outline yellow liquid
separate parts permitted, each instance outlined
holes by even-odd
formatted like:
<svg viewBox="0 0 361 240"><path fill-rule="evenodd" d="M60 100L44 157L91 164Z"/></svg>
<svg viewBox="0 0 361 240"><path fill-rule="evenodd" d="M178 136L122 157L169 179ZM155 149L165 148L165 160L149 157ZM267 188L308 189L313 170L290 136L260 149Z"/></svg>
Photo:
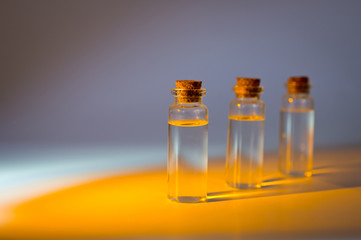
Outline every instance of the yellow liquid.
<svg viewBox="0 0 361 240"><path fill-rule="evenodd" d="M193 127L207 125L208 123L208 121L206 120L171 120L173 121L168 121L168 124L176 126L185 127Z"/></svg>
<svg viewBox="0 0 361 240"><path fill-rule="evenodd" d="M231 120L244 121L264 121L264 117L262 116L241 116L235 115L233 116L229 116L230 121Z"/></svg>
<svg viewBox="0 0 361 240"><path fill-rule="evenodd" d="M231 187L242 188L257 188L261 187L262 178L263 156L264 132L264 117L260 116L229 116L228 140L227 145L226 174L226 181Z"/></svg>
<svg viewBox="0 0 361 240"><path fill-rule="evenodd" d="M207 191L206 187L207 177L208 145L208 121L204 120L178 120L176 121L169 121L168 128L168 161L167 165L168 175L168 195L169 199L180 202L201 202L206 200Z"/></svg>

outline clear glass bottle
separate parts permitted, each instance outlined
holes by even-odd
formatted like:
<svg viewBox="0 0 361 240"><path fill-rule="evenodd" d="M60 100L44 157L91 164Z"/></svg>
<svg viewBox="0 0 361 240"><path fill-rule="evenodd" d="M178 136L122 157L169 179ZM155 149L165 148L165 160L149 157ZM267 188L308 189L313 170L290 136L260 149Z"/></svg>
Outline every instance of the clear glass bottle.
<svg viewBox="0 0 361 240"><path fill-rule="evenodd" d="M287 175L294 176L312 176L313 143L314 131L314 105L313 98L308 94L311 86L307 77L290 77L286 83L287 93L282 98L281 104L279 150L279 167L281 172Z"/></svg>
<svg viewBox="0 0 361 240"><path fill-rule="evenodd" d="M207 192L207 172L208 150L208 112L207 108L202 102L202 98L206 93L205 89L201 88L202 81L184 80L180 80L176 81L176 87L170 91L175 98L174 103L169 106L168 117L168 161L167 165L168 175L168 195L169 199L180 202L202 202L206 200Z"/></svg>
<svg viewBox="0 0 361 240"><path fill-rule="evenodd" d="M237 188L260 188L262 181L262 175L264 143L264 131L265 105L259 96L263 91L263 87L260 87L260 79L250 78L237 78L237 85L233 87L236 97L230 102L229 109L229 120L226 165L226 181L229 186Z"/></svg>

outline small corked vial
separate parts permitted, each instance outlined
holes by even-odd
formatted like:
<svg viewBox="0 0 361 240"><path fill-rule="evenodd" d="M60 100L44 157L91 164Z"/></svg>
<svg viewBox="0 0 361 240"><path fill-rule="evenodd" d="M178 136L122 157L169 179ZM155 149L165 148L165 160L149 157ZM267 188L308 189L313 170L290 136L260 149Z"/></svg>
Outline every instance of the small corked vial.
<svg viewBox="0 0 361 240"><path fill-rule="evenodd" d="M237 85L233 87L234 90L236 95L238 98L243 97L255 97L259 96L259 94L263 92L263 87L260 86L260 81L262 81L258 78L239 78L241 77L237 78L236 77Z"/></svg>
<svg viewBox="0 0 361 240"><path fill-rule="evenodd" d="M300 177L309 177L312 175L313 155L314 123L315 114L314 107L314 101L311 95L309 94L311 85L307 76L291 76L285 84L287 91L281 98L280 125L279 148L279 168L282 173L289 176Z"/></svg>
<svg viewBox="0 0 361 240"><path fill-rule="evenodd" d="M263 87L260 87L260 78L236 78L237 85L233 87L236 97L229 103L227 146L225 180L229 186L240 189L260 188L262 183L263 154L264 134L265 108L264 102L260 99L260 95L263 91Z"/></svg>
<svg viewBox="0 0 361 240"><path fill-rule="evenodd" d="M198 102L202 99L200 98L205 95L205 89L202 89L202 81L188 80L178 80L174 83L176 83L176 88L172 89L172 95L174 95L180 103L187 103Z"/></svg>
<svg viewBox="0 0 361 240"><path fill-rule="evenodd" d="M170 91L174 97L174 102L168 107L168 142L167 146L168 150L167 161L168 197L171 200L183 203L188 203L205 202L207 198L207 174L208 152L208 109L202 102L202 98L205 94L205 89L202 89L202 81L188 80L176 80L176 87Z"/></svg>
<svg viewBox="0 0 361 240"><path fill-rule="evenodd" d="M311 86L312 86L307 76L293 76L289 78L286 84L287 90L289 94L290 94L309 93Z"/></svg>

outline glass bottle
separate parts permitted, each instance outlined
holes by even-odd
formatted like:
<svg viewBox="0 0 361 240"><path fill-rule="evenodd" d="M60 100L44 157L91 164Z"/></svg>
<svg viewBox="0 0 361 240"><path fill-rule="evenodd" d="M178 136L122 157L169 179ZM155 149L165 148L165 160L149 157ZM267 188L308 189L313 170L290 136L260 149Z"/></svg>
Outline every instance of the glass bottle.
<svg viewBox="0 0 361 240"><path fill-rule="evenodd" d="M264 131L265 105L259 96L263 91L263 87L260 87L260 79L252 78L237 78L237 85L233 87L236 97L230 102L229 109L229 119L226 164L226 181L229 186L237 188L260 188L262 181L263 153L264 149Z"/></svg>
<svg viewBox="0 0 361 240"><path fill-rule="evenodd" d="M313 98L308 94L311 86L307 77L302 76L300 77L290 77L286 83L287 93L282 98L281 104L279 150L279 167L281 172L287 175L294 176L312 176L312 170L313 147L314 127L314 107Z"/></svg>
<svg viewBox="0 0 361 240"><path fill-rule="evenodd" d="M168 117L168 161L167 165L168 177L168 195L169 199L180 202L202 202L206 200L207 192L206 186L207 178L208 144L208 112L207 108L202 102L202 98L206 93L205 89L201 88L202 81L186 80L180 80L176 81L176 87L170 91L175 98L174 103L169 106Z"/></svg>

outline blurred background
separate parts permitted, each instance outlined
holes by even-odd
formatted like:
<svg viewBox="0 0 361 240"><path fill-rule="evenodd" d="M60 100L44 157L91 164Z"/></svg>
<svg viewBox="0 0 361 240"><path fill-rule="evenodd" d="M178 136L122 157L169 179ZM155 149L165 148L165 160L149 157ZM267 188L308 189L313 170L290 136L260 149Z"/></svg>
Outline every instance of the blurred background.
<svg viewBox="0 0 361 240"><path fill-rule="evenodd" d="M204 100L210 111L209 145L218 154L224 154L226 141L228 104L234 96L232 89L236 77L261 77L265 91L262 97L267 106L265 145L266 150L277 150L280 100L285 91L284 83L291 75L308 75L313 84L311 94L315 97L316 114L315 146L357 145L361 143L361 134L359 130L361 119L359 92L361 88L361 1L294 1L290 0L258 1L186 1L148 0L96 1L2 1L0 3L0 82L0 140L2 144L89 146L132 146L139 147L153 145L166 147L167 131L167 109L173 100L170 91L177 79L190 79L201 80L208 93Z"/></svg>

